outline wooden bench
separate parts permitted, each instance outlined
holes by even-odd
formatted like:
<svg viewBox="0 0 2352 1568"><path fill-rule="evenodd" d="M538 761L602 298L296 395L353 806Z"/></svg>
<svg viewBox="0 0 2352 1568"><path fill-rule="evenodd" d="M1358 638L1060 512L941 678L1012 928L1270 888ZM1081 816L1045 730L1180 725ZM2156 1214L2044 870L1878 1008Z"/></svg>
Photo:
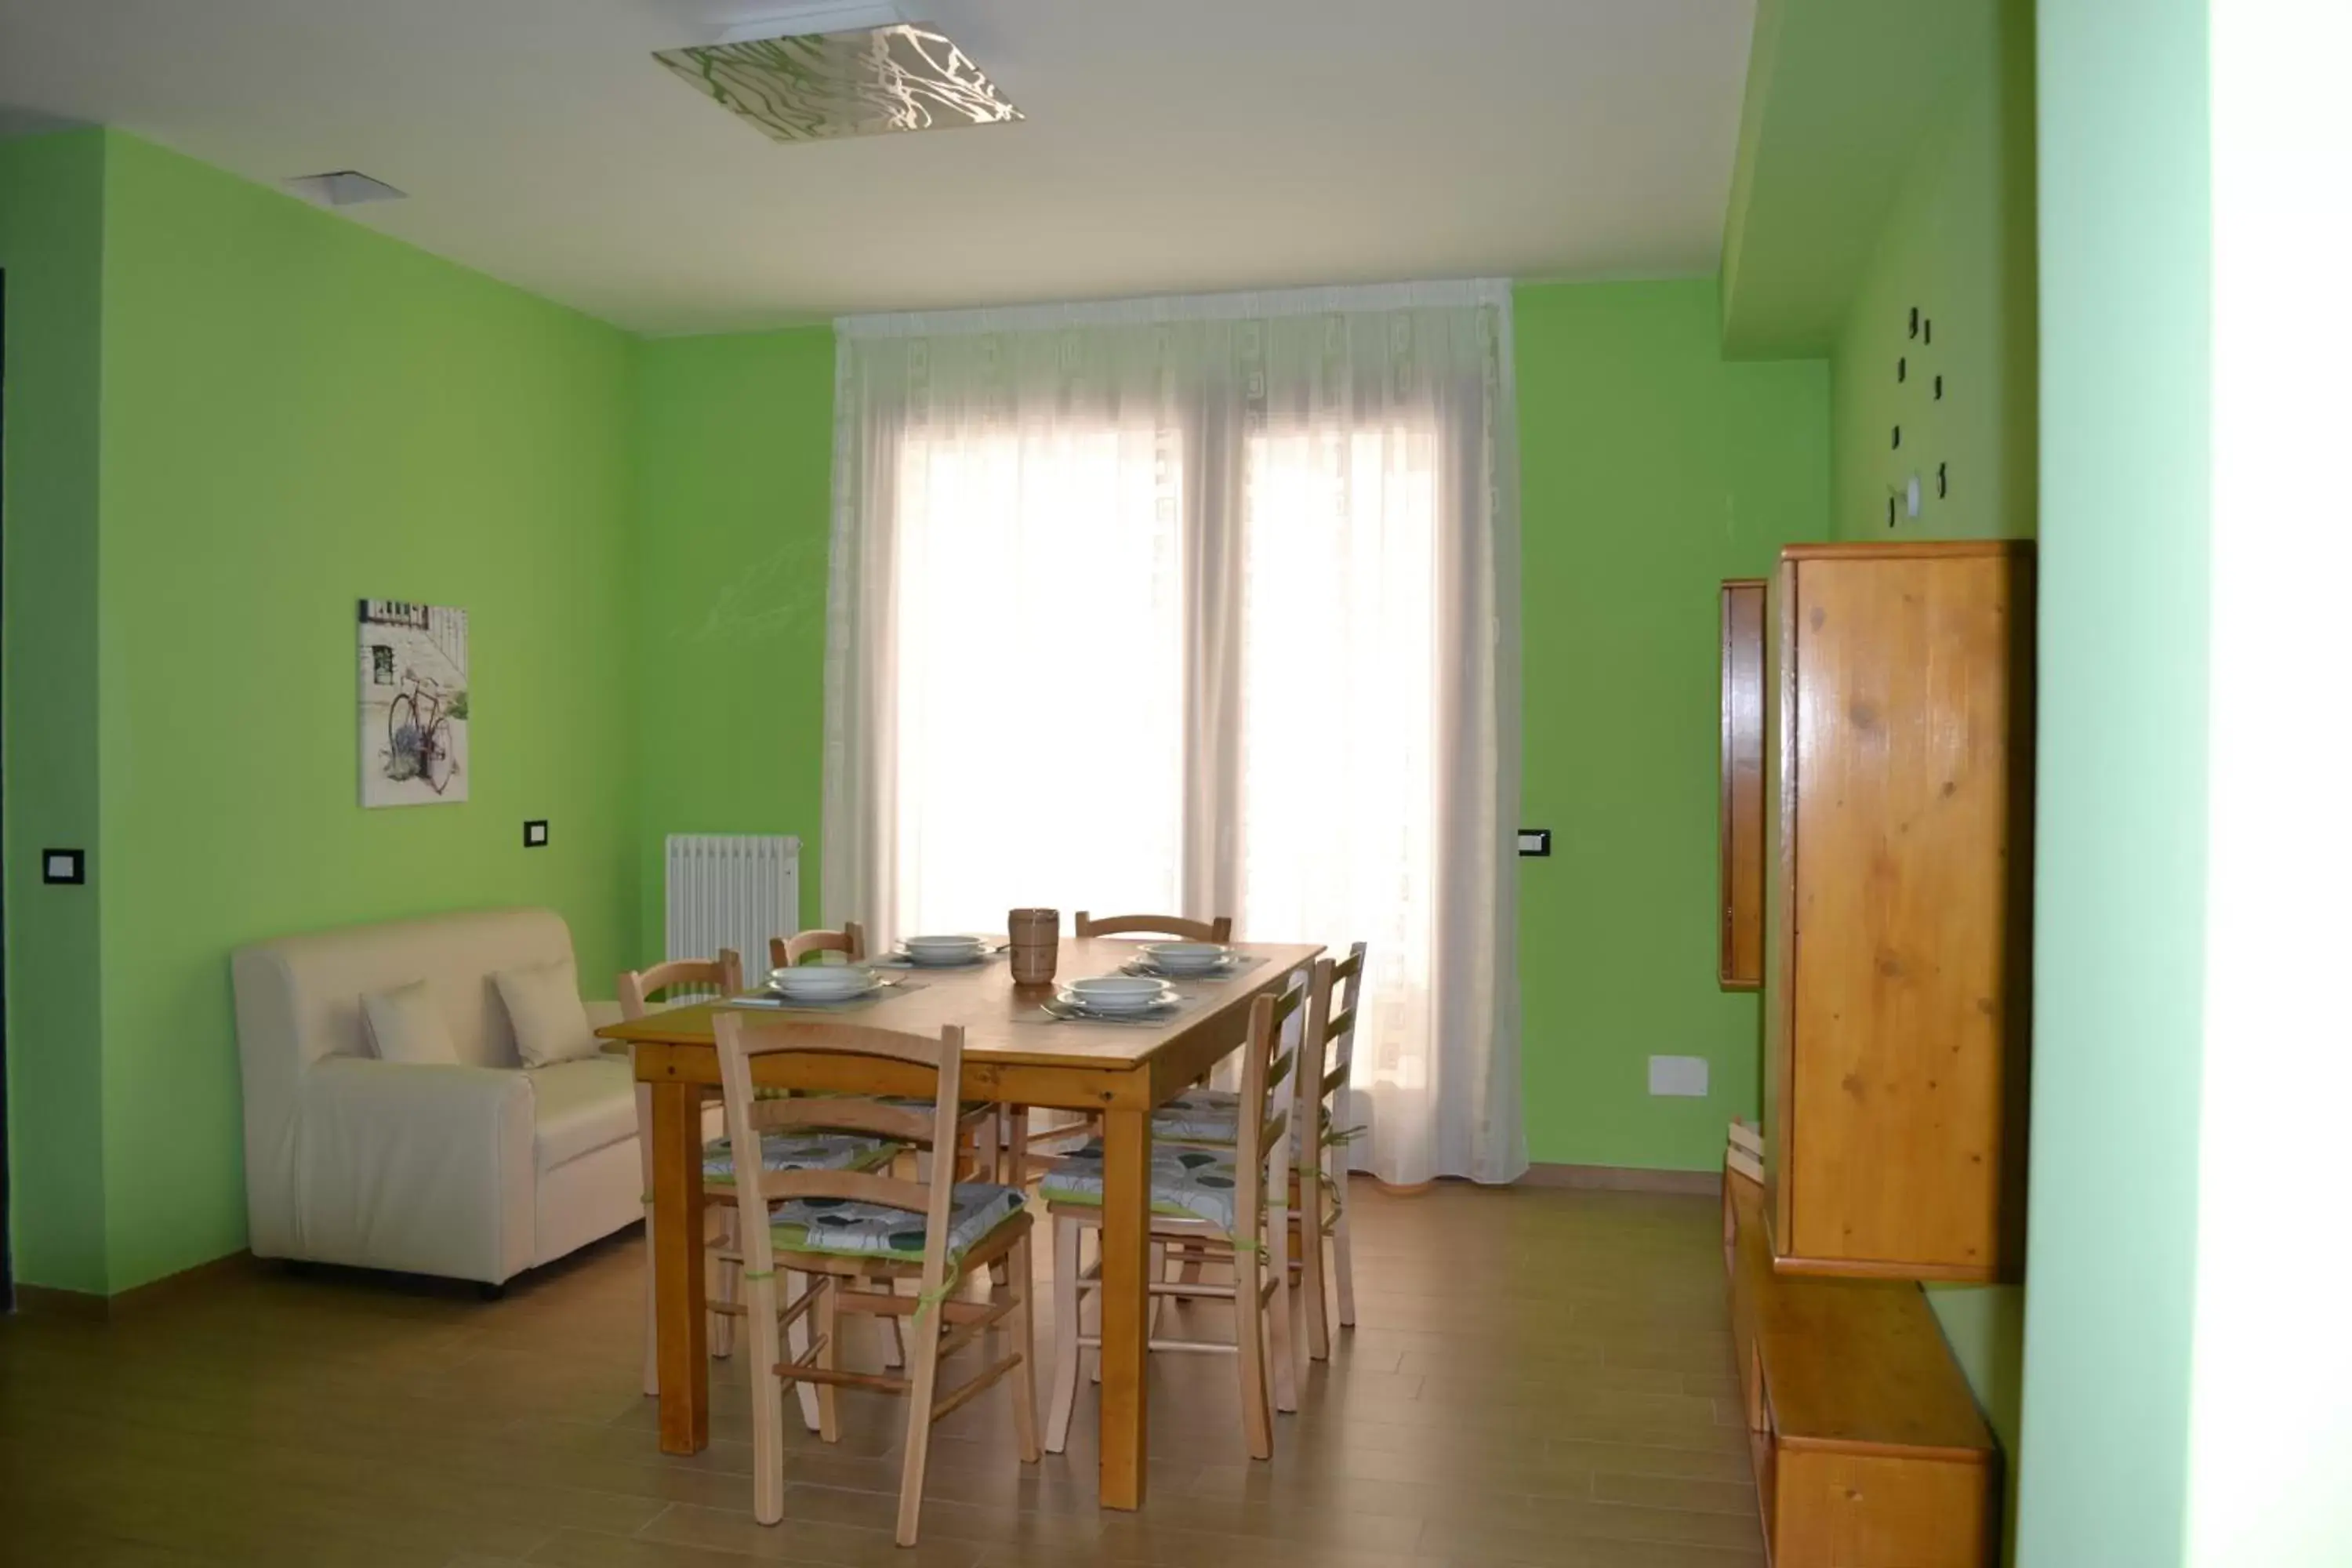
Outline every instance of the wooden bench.
<svg viewBox="0 0 2352 1568"><path fill-rule="evenodd" d="M1994 1443L1920 1288L1914 1282L1839 1279L1776 1274L1762 1215L1762 1188L1741 1173L1726 1172L1725 1224L1734 1335L1767 1543L1775 1568L1988 1568L1997 1549L1998 1467Z"/></svg>

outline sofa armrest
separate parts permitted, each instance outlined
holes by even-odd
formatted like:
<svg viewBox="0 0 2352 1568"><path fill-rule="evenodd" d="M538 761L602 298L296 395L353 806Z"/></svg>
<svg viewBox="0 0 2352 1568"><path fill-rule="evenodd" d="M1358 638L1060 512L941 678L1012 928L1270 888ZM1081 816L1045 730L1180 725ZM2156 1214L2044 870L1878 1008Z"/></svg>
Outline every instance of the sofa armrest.
<svg viewBox="0 0 2352 1568"><path fill-rule="evenodd" d="M519 1070L457 1065L413 1065L340 1055L315 1061L304 1073L298 1139L296 1197L302 1256L363 1266L499 1283L530 1265L533 1247L535 1096L528 1075Z"/></svg>
<svg viewBox="0 0 2352 1568"><path fill-rule="evenodd" d="M623 1016L620 1003L616 1000L593 1001L583 1002L591 1029L604 1027L621 1021Z"/></svg>

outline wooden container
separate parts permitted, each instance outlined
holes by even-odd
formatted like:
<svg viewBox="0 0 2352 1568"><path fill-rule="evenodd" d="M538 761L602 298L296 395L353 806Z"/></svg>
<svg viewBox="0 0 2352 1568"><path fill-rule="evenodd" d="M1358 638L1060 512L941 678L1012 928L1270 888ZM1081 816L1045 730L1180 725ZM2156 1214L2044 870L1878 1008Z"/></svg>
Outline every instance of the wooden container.
<svg viewBox="0 0 2352 1568"><path fill-rule="evenodd" d="M1724 990L1755 991L1762 983L1765 788L1764 758L1766 581L1737 578L1721 584L1719 605L1719 659L1720 679L1718 881L1719 900L1718 984Z"/></svg>
<svg viewBox="0 0 2352 1568"><path fill-rule="evenodd" d="M1057 909L1029 908L1011 910L1007 918L1011 977L1016 984L1045 984L1055 978L1061 923Z"/></svg>
<svg viewBox="0 0 2352 1568"><path fill-rule="evenodd" d="M1772 582L1768 715L1764 1000L1767 1215L1777 1268L1782 1271L1959 1280L2011 1278L2021 1268L2031 940L2032 554L2015 541L1791 546Z"/></svg>

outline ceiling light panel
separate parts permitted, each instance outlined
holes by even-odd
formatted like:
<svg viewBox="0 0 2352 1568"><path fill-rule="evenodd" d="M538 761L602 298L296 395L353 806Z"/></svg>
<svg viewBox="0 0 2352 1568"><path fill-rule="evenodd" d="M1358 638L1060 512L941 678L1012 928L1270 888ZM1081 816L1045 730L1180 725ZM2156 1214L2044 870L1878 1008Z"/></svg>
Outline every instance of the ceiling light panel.
<svg viewBox="0 0 2352 1568"><path fill-rule="evenodd" d="M900 24L800 36L761 38L660 51L653 57L669 70L777 141L791 142L1004 122L1024 118L987 77L946 36L919 26Z"/></svg>

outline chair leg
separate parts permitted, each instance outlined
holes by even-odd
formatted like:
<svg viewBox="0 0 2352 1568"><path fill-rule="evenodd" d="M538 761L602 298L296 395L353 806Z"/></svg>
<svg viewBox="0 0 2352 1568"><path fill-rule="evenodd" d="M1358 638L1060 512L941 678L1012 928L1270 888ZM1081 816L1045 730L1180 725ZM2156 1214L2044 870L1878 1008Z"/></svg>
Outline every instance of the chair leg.
<svg viewBox="0 0 2352 1568"><path fill-rule="evenodd" d="M646 1396L657 1396L659 1393L654 1244L652 1206L649 1202L646 1206L644 1238L645 1320L643 1387Z"/></svg>
<svg viewBox="0 0 2352 1568"><path fill-rule="evenodd" d="M1167 1262L1168 1249L1163 1244L1155 1241L1150 1245L1146 1279L1152 1284L1165 1282L1168 1274ZM1170 1298L1155 1293L1149 1296L1147 1301L1147 1335L1156 1335L1159 1331L1161 1310Z"/></svg>
<svg viewBox="0 0 2352 1568"><path fill-rule="evenodd" d="M839 1310L840 1280L830 1275L816 1278L814 1287L820 1292L811 1315L814 1320L816 1365L828 1370L838 1367ZM835 1387L829 1383L815 1385L819 1434L827 1444L837 1443L840 1436Z"/></svg>
<svg viewBox="0 0 2352 1568"><path fill-rule="evenodd" d="M1012 1351L1021 1363L1011 1373L1016 1439L1024 1464L1034 1464L1040 1461L1036 1405L1034 1309L1034 1283L1029 1236L1024 1235L1014 1244L1008 1256L1012 1288L1017 1304L1008 1318Z"/></svg>
<svg viewBox="0 0 2352 1568"><path fill-rule="evenodd" d="M1079 1226L1057 1215L1051 1220L1054 1239L1055 1374L1048 1407L1045 1448L1058 1454L1066 1450L1077 1393L1081 1304L1079 1287Z"/></svg>
<svg viewBox="0 0 2352 1568"><path fill-rule="evenodd" d="M812 1431L819 1431L821 1414L816 1386L805 1382L798 1382L794 1387L805 1426ZM797 1360L807 1352L810 1342L809 1315L804 1314L795 1320L785 1337L792 1359ZM785 1301L795 1301L811 1285L809 1276L795 1272L782 1273Z"/></svg>
<svg viewBox="0 0 2352 1568"><path fill-rule="evenodd" d="M899 1547L913 1547L917 1542L929 1447L933 1423L932 1409L934 1402L940 1339L937 1316L926 1315L916 1326L908 1350L910 1367L909 1404L896 1536Z"/></svg>
<svg viewBox="0 0 2352 1568"><path fill-rule="evenodd" d="M894 1369L903 1367L906 1362L904 1345L898 1320L896 1316L884 1316L876 1319L880 1341L880 1352L883 1364L886 1368Z"/></svg>
<svg viewBox="0 0 2352 1568"><path fill-rule="evenodd" d="M1269 1401L1265 1359L1265 1321L1261 1298L1262 1268L1257 1252L1238 1248L1234 1258L1237 1356L1245 1439L1253 1458L1271 1459L1273 1450L1273 1417Z"/></svg>
<svg viewBox="0 0 2352 1568"><path fill-rule="evenodd" d="M740 1265L728 1258L715 1259L717 1279L711 1300L716 1304L740 1305ZM732 1355L735 1317L730 1313L714 1311L709 1318L709 1354L723 1359ZM722 1211L720 1246L730 1251L740 1251L739 1216L731 1208Z"/></svg>
<svg viewBox="0 0 2352 1568"><path fill-rule="evenodd" d="M752 1405L754 1485L754 1517L763 1525L782 1522L783 1481L782 1381L776 1369L781 1357L775 1278L748 1280L747 1303L752 1364L750 1377Z"/></svg>
<svg viewBox="0 0 2352 1568"><path fill-rule="evenodd" d="M1299 1346L1294 1322L1290 1260L1291 1229L1289 1214L1278 1206L1269 1208L1265 1236L1268 1248L1265 1266L1273 1289L1267 1306L1273 1395L1276 1408L1288 1414L1298 1410Z"/></svg>
<svg viewBox="0 0 2352 1568"><path fill-rule="evenodd" d="M1324 1172L1318 1167L1302 1185L1299 1233L1301 1272L1301 1304L1305 1313L1308 1353L1314 1361L1328 1361L1330 1347L1329 1318L1326 1304L1326 1275L1322 1225L1324 1207Z"/></svg>
<svg viewBox="0 0 2352 1568"><path fill-rule="evenodd" d="M1336 1284L1337 1321L1340 1326L1352 1328L1357 1323L1353 1294L1350 1234L1350 1205L1347 1189L1349 1174L1346 1166L1335 1158L1332 1192L1336 1210L1332 1231L1332 1271Z"/></svg>

